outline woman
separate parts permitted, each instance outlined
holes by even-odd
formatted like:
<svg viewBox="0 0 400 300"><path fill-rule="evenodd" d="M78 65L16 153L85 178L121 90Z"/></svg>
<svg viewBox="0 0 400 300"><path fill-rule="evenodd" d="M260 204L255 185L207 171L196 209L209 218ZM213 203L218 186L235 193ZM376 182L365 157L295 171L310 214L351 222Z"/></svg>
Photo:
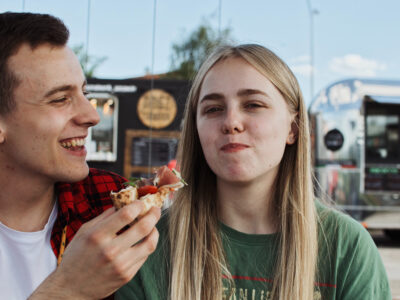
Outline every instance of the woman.
<svg viewBox="0 0 400 300"><path fill-rule="evenodd" d="M228 46L218 49L204 62L193 83L187 102L184 127L178 155L183 176L189 185L178 192L172 206L159 223L160 240L157 250L151 255L135 278L118 292L118 297L122 299L254 299L364 299L391 299L387 278L377 250L367 232L353 220L314 201L311 173L308 123L305 105L296 79L285 63L269 50L259 45L243 45L235 47Z"/></svg>

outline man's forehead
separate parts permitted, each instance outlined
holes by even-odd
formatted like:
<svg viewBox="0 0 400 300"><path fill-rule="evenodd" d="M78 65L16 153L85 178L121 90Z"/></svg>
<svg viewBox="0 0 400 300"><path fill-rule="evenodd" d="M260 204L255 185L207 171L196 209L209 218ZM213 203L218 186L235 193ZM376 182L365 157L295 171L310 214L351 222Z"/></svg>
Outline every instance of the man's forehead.
<svg viewBox="0 0 400 300"><path fill-rule="evenodd" d="M43 67L48 64L73 58L74 54L67 46L56 46L46 43L33 48L27 43L23 43L19 48L14 55L10 56L8 60L8 64L13 70L18 69L30 69L36 67Z"/></svg>
<svg viewBox="0 0 400 300"><path fill-rule="evenodd" d="M28 88L34 88L37 84L36 88L44 89L65 84L81 84L84 80L83 74L79 62L71 49L66 46L55 46L48 44L44 44L32 49L29 44L23 44L17 52L9 59L8 64L9 69L21 84L30 86Z"/></svg>

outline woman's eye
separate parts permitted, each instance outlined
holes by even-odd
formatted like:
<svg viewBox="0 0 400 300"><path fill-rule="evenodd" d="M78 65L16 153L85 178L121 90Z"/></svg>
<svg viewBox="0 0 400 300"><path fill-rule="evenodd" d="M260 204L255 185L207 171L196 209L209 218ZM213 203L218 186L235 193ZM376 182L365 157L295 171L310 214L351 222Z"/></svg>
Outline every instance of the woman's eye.
<svg viewBox="0 0 400 300"><path fill-rule="evenodd" d="M223 110L222 107L214 106L216 107L209 107L204 110L204 113L207 114L211 114L219 112Z"/></svg>
<svg viewBox="0 0 400 300"><path fill-rule="evenodd" d="M245 108L250 109L254 109L261 108L262 106L261 104L253 102L249 103L248 102L245 106Z"/></svg>

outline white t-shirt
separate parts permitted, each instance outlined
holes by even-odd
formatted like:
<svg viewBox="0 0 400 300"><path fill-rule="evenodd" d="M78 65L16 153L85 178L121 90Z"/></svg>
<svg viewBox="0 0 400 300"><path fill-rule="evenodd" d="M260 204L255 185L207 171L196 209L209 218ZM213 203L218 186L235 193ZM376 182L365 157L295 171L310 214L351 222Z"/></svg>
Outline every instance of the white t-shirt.
<svg viewBox="0 0 400 300"><path fill-rule="evenodd" d="M57 216L57 205L55 204L53 208L48 221L43 230L35 232L21 232L9 228L0 222L0 299L8 299L12 300L27 299L31 294L47 276L55 270L57 266L57 259L51 247L50 241L52 229Z"/></svg>

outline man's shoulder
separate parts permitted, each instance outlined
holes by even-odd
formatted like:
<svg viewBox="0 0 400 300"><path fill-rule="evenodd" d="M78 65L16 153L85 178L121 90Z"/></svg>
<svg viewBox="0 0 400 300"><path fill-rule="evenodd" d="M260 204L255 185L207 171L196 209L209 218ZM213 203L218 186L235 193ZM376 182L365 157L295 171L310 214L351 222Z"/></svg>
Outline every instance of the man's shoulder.
<svg viewBox="0 0 400 300"><path fill-rule="evenodd" d="M80 181L72 183L59 183L56 185L57 195L60 203L72 203L68 205L73 205L79 203L86 203L93 207L102 206L110 206L111 204L110 191L118 191L124 188L124 183L126 179L112 172L96 169L90 169L88 176L84 179Z"/></svg>

